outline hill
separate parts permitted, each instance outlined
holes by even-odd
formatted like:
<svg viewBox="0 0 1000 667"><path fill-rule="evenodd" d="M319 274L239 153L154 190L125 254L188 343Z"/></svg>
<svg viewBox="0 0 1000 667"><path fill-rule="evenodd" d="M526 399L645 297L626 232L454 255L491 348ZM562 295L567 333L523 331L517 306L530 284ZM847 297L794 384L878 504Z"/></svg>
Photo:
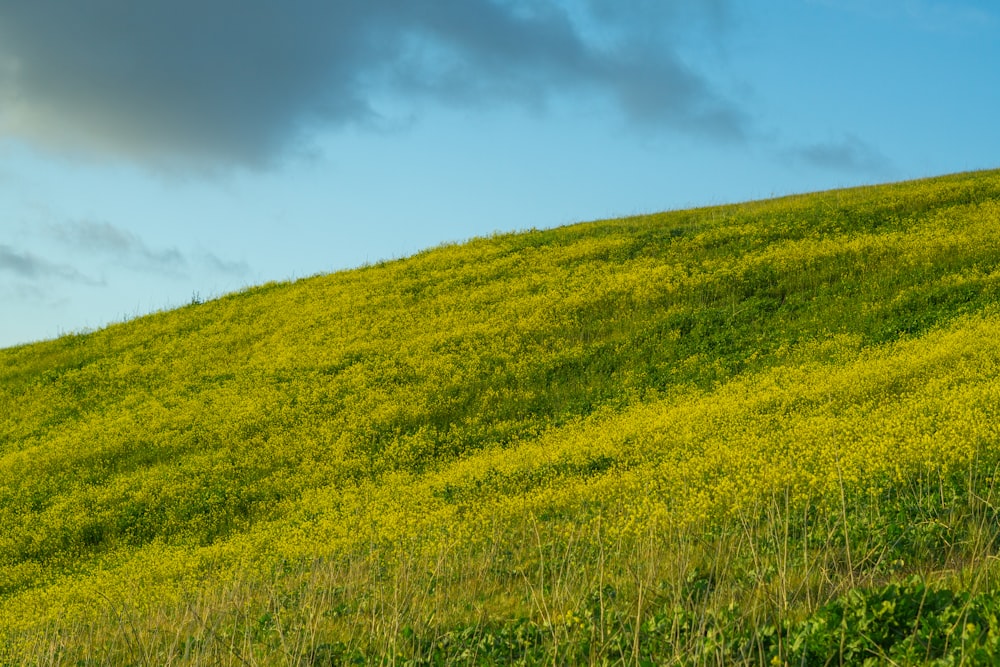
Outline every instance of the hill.
<svg viewBox="0 0 1000 667"><path fill-rule="evenodd" d="M591 663L823 664L828 657L913 662L942 658L986 661L1000 651L995 474L1000 452L1000 174L992 171L493 236L359 269L257 288L56 340L0 350L0 661L51 664L428 664Z"/></svg>

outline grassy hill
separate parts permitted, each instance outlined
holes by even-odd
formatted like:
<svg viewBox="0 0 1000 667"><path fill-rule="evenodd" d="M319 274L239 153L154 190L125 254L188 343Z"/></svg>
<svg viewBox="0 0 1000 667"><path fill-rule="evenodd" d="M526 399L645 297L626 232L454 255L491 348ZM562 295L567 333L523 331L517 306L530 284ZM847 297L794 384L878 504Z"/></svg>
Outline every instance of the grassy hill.
<svg viewBox="0 0 1000 667"><path fill-rule="evenodd" d="M1000 171L597 222L479 239L364 268L262 287L57 340L0 350L0 664L564 664L794 664L980 662L1000 656L997 477L1000 460Z"/></svg>

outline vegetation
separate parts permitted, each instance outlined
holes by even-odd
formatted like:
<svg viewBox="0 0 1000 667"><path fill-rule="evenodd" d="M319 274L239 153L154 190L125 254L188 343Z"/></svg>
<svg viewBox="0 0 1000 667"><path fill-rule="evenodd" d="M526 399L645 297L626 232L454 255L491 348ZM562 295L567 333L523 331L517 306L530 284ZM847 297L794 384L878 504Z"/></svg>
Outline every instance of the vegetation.
<svg viewBox="0 0 1000 667"><path fill-rule="evenodd" d="M0 350L0 664L76 665L603 664L991 664L1000 656L1000 508L1000 171L536 230L432 249L410 258L284 284L271 284L57 340Z"/></svg>

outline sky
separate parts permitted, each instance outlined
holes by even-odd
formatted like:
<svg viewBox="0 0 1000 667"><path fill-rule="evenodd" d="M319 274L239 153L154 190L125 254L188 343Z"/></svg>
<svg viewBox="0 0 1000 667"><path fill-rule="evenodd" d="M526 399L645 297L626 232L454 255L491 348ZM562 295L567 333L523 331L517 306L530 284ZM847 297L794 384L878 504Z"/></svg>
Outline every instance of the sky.
<svg viewBox="0 0 1000 667"><path fill-rule="evenodd" d="M0 0L0 348L79 332L270 281L291 280L401 257L435 245L504 232L1000 166L1000 6L992 0L299 0L87 0Z"/></svg>

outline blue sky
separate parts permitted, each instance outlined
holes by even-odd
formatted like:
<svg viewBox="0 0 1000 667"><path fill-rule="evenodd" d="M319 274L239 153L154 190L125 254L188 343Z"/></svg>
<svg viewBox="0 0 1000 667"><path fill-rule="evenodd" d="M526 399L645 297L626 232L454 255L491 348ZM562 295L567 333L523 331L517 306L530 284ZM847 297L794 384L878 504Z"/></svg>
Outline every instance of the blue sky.
<svg viewBox="0 0 1000 667"><path fill-rule="evenodd" d="M287 280L407 255L433 245L512 230L1000 166L1000 6L984 0L475 0L217 0L88 1L0 1L0 347L50 338L273 280Z"/></svg>

